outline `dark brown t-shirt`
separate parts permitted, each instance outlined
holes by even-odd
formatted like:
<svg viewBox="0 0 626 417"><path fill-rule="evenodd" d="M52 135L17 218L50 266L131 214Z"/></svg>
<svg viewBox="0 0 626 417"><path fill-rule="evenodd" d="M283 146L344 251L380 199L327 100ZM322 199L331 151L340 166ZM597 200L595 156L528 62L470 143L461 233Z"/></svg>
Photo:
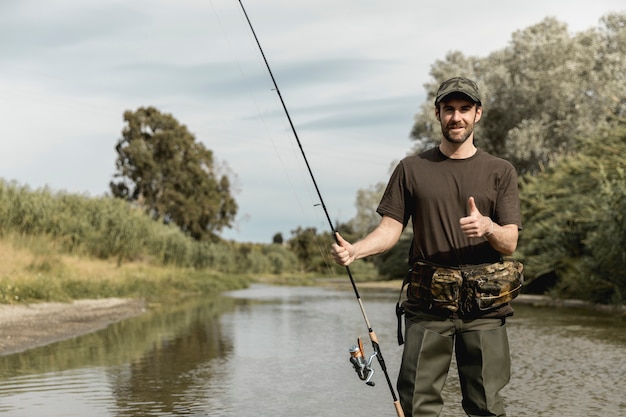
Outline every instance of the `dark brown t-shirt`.
<svg viewBox="0 0 626 417"><path fill-rule="evenodd" d="M381 215L388 215L406 226L412 218L414 237L409 260L410 264L419 259L445 266L456 266L496 262L501 258L485 238L467 238L460 227L459 220L469 214L468 199L474 197L478 210L499 225L515 224L522 229L516 171L509 162L479 150L471 157L466 159L449 159L437 147L420 154L404 158L396 168L390 179L377 211Z"/></svg>
<svg viewBox="0 0 626 417"><path fill-rule="evenodd" d="M467 238L462 231L458 220L469 215L468 198L474 197L476 205L481 214L489 217L499 225L515 224L520 230L522 226L518 193L517 177L514 167L508 162L480 150L468 159L449 159L437 147L421 154L405 158L399 163L391 177L377 211L381 215L388 215L406 226L411 218L414 236L409 255L409 264L413 265L416 260L424 260L444 266L458 266L497 262L501 255L492 248L486 238ZM488 311L470 314L471 316L492 317L504 317L513 314L511 306L506 304ZM403 304L407 312L423 310L421 303L414 304L408 300ZM440 314L460 317L456 314L440 312Z"/></svg>

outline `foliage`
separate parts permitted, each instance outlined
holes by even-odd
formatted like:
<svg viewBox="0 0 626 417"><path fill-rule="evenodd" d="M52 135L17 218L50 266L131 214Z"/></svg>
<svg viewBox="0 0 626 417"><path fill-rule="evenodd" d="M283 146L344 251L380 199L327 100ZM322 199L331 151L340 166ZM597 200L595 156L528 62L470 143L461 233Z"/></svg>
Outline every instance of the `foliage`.
<svg viewBox="0 0 626 417"><path fill-rule="evenodd" d="M303 277L338 275L343 269L327 259L331 237L330 233L319 235L313 230L313 239L306 240L307 233L296 237L314 245L315 250L302 246L304 260L299 259L288 244L266 244L194 240L174 225L156 222L147 214L133 204L113 197L91 197L52 191L47 188L34 190L16 183L0 181L0 248L6 256L0 267L0 303L40 301L63 301L73 298L122 296L159 297L165 292L176 294L191 292L211 292L240 287L254 279L286 283L293 282L303 283ZM376 274L369 264L355 265L360 278L373 278Z"/></svg>
<svg viewBox="0 0 626 417"><path fill-rule="evenodd" d="M357 193L356 204L357 213L355 217L349 221L347 225L340 226L340 231L344 237L349 241L355 241L361 238L374 229L380 223L380 216L376 211L379 202L385 190L386 183L378 183L366 189L360 189ZM403 233L398 243L387 252L371 258L366 258L362 261L367 262L378 271L376 275L380 278L385 279L402 279L407 272L409 266L407 262L412 236L412 232L411 227L407 227Z"/></svg>
<svg viewBox="0 0 626 417"><path fill-rule="evenodd" d="M231 194L231 183L227 175L221 174L215 165L212 152L201 143L195 141L195 137L171 115L161 113L153 107L139 108L136 112L126 111L124 115L125 127L115 149L118 154L116 162L117 172L114 177L119 181L110 183L110 188L114 196L129 201L135 202L155 218L161 218L166 222L175 223L186 233L198 240L216 240L215 233L231 225L237 210L237 205Z"/></svg>
<svg viewBox="0 0 626 417"><path fill-rule="evenodd" d="M52 191L48 189L31 190L14 182L8 183L0 180L0 236L14 234L27 237L47 236L46 245L51 244L61 252L103 259L114 259L118 265L128 262L138 261L159 265L169 265L183 268L206 269L232 274L245 273L271 274L292 273L299 269L296 257L284 245L269 245L226 242L211 242L197 241L188 236L175 226L153 221L148 215L132 204L113 197L91 197ZM30 243L32 251L42 252L41 245Z"/></svg>
<svg viewBox="0 0 626 417"><path fill-rule="evenodd" d="M330 247L334 240L334 236L329 232L325 232L318 234L316 228L305 228L299 227L292 231L292 237L288 240L287 245L290 252L294 255L301 272L309 274L314 273L320 276L345 276L346 272L345 268L336 264L332 259L330 255ZM364 280L378 279L380 275L370 260L365 259L351 264L350 269L353 274L355 279ZM355 237L348 224L339 225L335 228L345 238L352 241Z"/></svg>
<svg viewBox="0 0 626 417"><path fill-rule="evenodd" d="M311 227L307 228L298 227L291 232L292 237L288 240L287 244L290 251L295 255L299 262L299 265L303 272L320 272L327 271L332 266L328 256L330 246L333 240L328 233L324 233L318 236L316 228Z"/></svg>
<svg viewBox="0 0 626 417"><path fill-rule="evenodd" d="M286 245L197 241L182 232L178 227L153 221L151 217L130 203L111 197L94 198L62 192L53 192L46 188L34 191L25 186L0 180L0 249L5 255L5 261L0 266L0 303L29 302L38 300L53 301L65 301L74 298L95 298L116 296L158 298L164 294L207 293L242 287L253 279L270 276L279 277L286 283L301 276L302 267L299 261Z"/></svg>
<svg viewBox="0 0 626 417"><path fill-rule="evenodd" d="M433 82L425 85L428 93L428 100L416 116L411 136L417 140L416 150L422 150L438 143L440 136L439 126L434 116L433 101L439 83L452 76L462 75L477 80L483 95L484 117L477 126L476 139L479 146L487 151L511 161L520 173L537 172L541 167L573 147L575 138L589 135L598 128L607 127L616 118L626 116L626 14L609 14L602 19L599 27L572 35L568 33L566 25L553 18L547 18L538 24L514 33L509 46L484 58L466 57L460 52L450 52L443 61L437 61L431 68Z"/></svg>
<svg viewBox="0 0 626 417"><path fill-rule="evenodd" d="M272 239L272 243L275 244L281 245L284 243L284 239L282 233L279 232L274 235Z"/></svg>
<svg viewBox="0 0 626 417"><path fill-rule="evenodd" d="M43 236L28 236L12 234L0 238L0 248L5 255L5 261L0 268L0 304L27 303L38 301L67 301L84 298L129 297L159 300L166 298L174 298L189 294L213 294L223 291L245 287L251 280L250 275L219 273L209 270L152 265L141 263L127 263L119 267L110 260L91 259L73 254L65 253L54 246L49 237Z"/></svg>
<svg viewBox="0 0 626 417"><path fill-rule="evenodd" d="M357 211L356 216L350 220L349 225L351 231L359 236L364 236L373 230L380 223L380 216L376 211L378 205L384 193L386 185L385 183L378 183L366 189L357 190L357 195L355 204Z"/></svg>
<svg viewBox="0 0 626 417"><path fill-rule="evenodd" d="M523 254L528 276L534 277L552 273L558 277L555 293L563 297L576 297L594 301L622 302L626 293L626 253L623 248L626 240L626 163L623 158L626 153L626 125L622 124L581 142L576 153L562 158L536 177L528 175L523 178L521 197L525 228L521 235L519 251Z"/></svg>

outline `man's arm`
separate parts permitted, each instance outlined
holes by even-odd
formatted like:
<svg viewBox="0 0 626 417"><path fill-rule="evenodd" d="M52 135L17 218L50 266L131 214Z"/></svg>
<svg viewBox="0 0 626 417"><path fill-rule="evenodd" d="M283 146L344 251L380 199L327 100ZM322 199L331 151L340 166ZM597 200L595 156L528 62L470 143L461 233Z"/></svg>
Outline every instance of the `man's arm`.
<svg viewBox="0 0 626 417"><path fill-rule="evenodd" d="M498 225L493 221L493 232L485 236L495 250L503 255L508 256L512 255L517 246L519 230L518 232L518 226L514 224L503 225L503 226Z"/></svg>
<svg viewBox="0 0 626 417"><path fill-rule="evenodd" d="M404 228L402 223L388 216L383 216L378 226L363 239L353 244L346 241L337 233L337 241L339 242L332 245L331 253L336 263L340 265L347 266L355 260L376 254L384 252L394 246L398 241Z"/></svg>

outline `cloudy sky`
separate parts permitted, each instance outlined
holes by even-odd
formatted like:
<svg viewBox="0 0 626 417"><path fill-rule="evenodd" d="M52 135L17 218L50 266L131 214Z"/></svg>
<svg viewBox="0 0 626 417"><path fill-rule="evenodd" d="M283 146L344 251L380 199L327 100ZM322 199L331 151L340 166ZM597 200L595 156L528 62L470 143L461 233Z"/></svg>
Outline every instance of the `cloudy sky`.
<svg viewBox="0 0 626 417"><path fill-rule="evenodd" d="M3 145L0 155L0 177L35 189L47 186L53 190L97 196L105 194L115 169L115 146L123 127L122 112L153 105L163 112L171 113L237 175L239 212L235 228L223 232L223 237L240 241L269 242L278 231L287 238L295 227L329 228L299 150L238 1L229 0L1 0L0 5L0 135ZM507 45L514 31L536 24L550 15L567 24L571 33L597 26L599 19L610 11L626 11L623 0L574 1L570 0L510 2L501 1L333 0L243 0L245 6L275 76L332 219L345 222L354 216L356 191L387 179L391 164L406 154L412 144L408 137L414 115L425 100L424 83L430 82L429 67L451 50L482 57Z"/></svg>

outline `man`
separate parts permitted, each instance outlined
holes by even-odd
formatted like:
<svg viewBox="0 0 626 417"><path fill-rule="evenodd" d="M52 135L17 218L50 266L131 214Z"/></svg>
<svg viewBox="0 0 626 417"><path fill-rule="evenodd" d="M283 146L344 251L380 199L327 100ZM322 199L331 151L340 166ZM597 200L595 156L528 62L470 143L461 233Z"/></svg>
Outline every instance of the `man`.
<svg viewBox="0 0 626 417"><path fill-rule="evenodd" d="M332 245L332 256L339 265L347 266L355 260L386 251L397 243L405 226L412 220L413 239L408 259L413 271L403 306L405 313L405 343L398 383L400 401L406 416L438 416L443 406L441 393L447 376L453 352L455 352L463 397L462 405L468 416L505 416L504 403L499 391L507 384L510 376L510 360L505 318L514 313L508 302L491 308L457 307L458 297L449 304L438 305L433 295L436 271L450 271L450 276L460 276L459 267L496 263L515 251L521 224L516 172L512 165L477 148L474 143L474 128L482 116L481 95L475 82L464 77L456 77L441 83L435 101L435 115L441 126L442 138L439 146L417 155L407 157L400 162L391 177L377 211L382 217L378 226L362 240L351 245L337 233L337 244ZM447 294L463 292L464 281Z"/></svg>

